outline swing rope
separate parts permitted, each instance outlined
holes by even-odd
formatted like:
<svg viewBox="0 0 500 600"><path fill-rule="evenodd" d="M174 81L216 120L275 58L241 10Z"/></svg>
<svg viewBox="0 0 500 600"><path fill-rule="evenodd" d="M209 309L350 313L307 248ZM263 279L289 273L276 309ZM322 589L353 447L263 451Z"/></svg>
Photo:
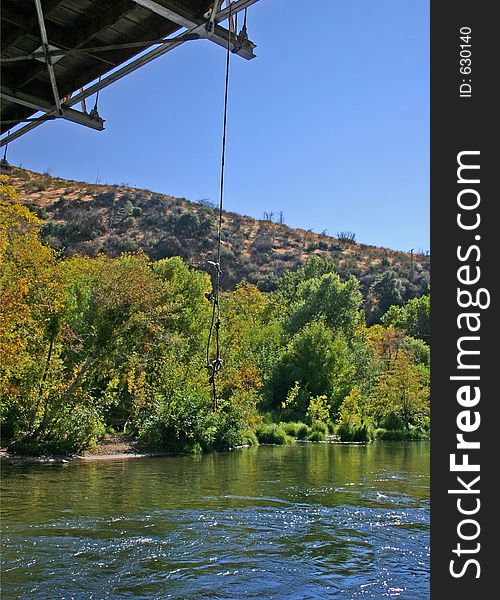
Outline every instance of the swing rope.
<svg viewBox="0 0 500 600"><path fill-rule="evenodd" d="M7 157L8 141L5 145L4 150L4 155L2 161L3 163L7 163ZM7 133L7 138L10 134L10 129Z"/></svg>
<svg viewBox="0 0 500 600"><path fill-rule="evenodd" d="M217 242L216 261L208 261L215 269L215 275L211 293L208 298L213 302L211 321L207 344L207 368L210 374L209 381L212 387L213 401L213 410L218 409L216 376L222 367L222 362L220 350L220 339L221 315L220 303L221 267L221 256L222 234L224 189L226 145L227 133L228 100L229 86L230 63L231 43L231 25L232 21L231 6L231 2L228 2L229 6L229 23L227 39L225 74L225 84L221 162L217 238ZM215 342L215 359L211 360L211 353L213 342Z"/></svg>

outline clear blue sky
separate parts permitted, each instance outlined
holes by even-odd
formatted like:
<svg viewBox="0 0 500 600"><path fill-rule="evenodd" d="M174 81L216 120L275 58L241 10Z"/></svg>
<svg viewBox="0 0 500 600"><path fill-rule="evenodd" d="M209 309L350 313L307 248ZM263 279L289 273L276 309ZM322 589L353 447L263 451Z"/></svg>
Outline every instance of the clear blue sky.
<svg viewBox="0 0 500 600"><path fill-rule="evenodd" d="M261 0L249 10L249 35L257 44L258 58L250 62L232 56L225 208L262 219L263 211L284 211L287 224L333 234L344 229L354 231L358 241L403 250L429 248L429 2L420 0L317 0L311 3L297 0ZM224 50L206 41L193 40L101 92L100 113L106 120L106 130L100 133L66 122L48 122L9 146L9 161L40 172L49 169L53 175L92 182L124 183L195 200L207 197L217 201L224 74Z"/></svg>

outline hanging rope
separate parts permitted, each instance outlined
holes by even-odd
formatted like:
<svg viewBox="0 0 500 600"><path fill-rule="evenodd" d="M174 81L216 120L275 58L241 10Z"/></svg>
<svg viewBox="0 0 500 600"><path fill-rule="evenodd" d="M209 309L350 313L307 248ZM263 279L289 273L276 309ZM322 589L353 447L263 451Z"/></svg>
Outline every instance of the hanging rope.
<svg viewBox="0 0 500 600"><path fill-rule="evenodd" d="M213 302L211 321L207 344L207 367L210 373L209 382L212 386L213 402L213 409L217 410L218 406L216 376L221 369L223 364L220 352L220 337L221 317L220 302L221 266L221 255L224 189L225 161L227 130L228 99L229 83L231 40L231 24L228 28L226 59L225 84L221 162L220 184L218 216L217 244L216 261L208 261L215 269L214 282L212 286L212 291L208 298ZM211 353L213 342L215 340L215 358L211 361ZM231 4L229 1L229 23L232 24Z"/></svg>
<svg viewBox="0 0 500 600"><path fill-rule="evenodd" d="M3 163L7 163L7 154L8 146L9 142L8 141L5 145L4 149L4 153L2 161ZM7 133L7 138L10 134L10 130L8 130Z"/></svg>

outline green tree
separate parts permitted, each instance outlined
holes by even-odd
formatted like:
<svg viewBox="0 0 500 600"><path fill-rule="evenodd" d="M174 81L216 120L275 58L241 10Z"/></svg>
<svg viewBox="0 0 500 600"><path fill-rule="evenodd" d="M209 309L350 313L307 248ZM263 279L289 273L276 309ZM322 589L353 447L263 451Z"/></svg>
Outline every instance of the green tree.
<svg viewBox="0 0 500 600"><path fill-rule="evenodd" d="M365 403L361 389L357 386L354 386L351 391L344 399L339 410L339 415L336 432L343 441L362 441L366 442L373 439L373 427L370 419L367 417Z"/></svg>
<svg viewBox="0 0 500 600"><path fill-rule="evenodd" d="M381 317L381 323L387 327L392 326L396 328L401 329L408 335L422 340L429 343L430 337L430 296L426 295L419 298L414 298L409 301L403 306L390 306L386 313Z"/></svg>
<svg viewBox="0 0 500 600"><path fill-rule="evenodd" d="M281 338L281 327L277 317L276 306L270 295L262 292L254 285L242 281L233 292L225 295L222 301L223 321L221 330L224 366L221 378L226 395L241 395L241 391L260 390L279 353Z"/></svg>
<svg viewBox="0 0 500 600"><path fill-rule="evenodd" d="M349 347L343 336L335 336L331 328L327 326L324 320L317 320L309 323L295 335L285 347L275 365L267 386L267 392L274 407L279 407L285 400L289 391L297 382L300 387L299 396L296 403L297 409L294 417L304 418L308 405L310 397L326 395L331 409L335 410L348 389L354 376L355 370L350 359Z"/></svg>
<svg viewBox="0 0 500 600"><path fill-rule="evenodd" d="M309 404L306 412L306 416L308 420L312 423L319 421L324 423L329 419L330 413L328 402L328 399L326 395L322 395L318 396L309 398Z"/></svg>
<svg viewBox="0 0 500 600"><path fill-rule="evenodd" d="M278 285L277 294L288 304L292 303L296 298L299 286L308 280L315 279L327 274L335 272L334 263L333 259L323 259L316 256L311 256L304 265L295 271L286 271L280 279Z"/></svg>
<svg viewBox="0 0 500 600"><path fill-rule="evenodd" d="M74 256L66 259L40 241L40 220L18 201L6 178L0 178L0 401L2 432L19 451L79 452L104 433L104 425L131 430L146 444L189 452L231 447L253 437L248 428L256 428L263 417L257 413L259 405L278 417L307 419L315 423L338 417L343 439L367 440L371 436L369 414L378 420L389 414L396 414L407 423L424 423L428 419L429 347L425 342L428 329L429 298L420 298L400 307L398 280L390 273L377 279L371 292L379 308L386 303L397 303L384 314L383 325L365 327L358 279L342 280L334 271L333 261L313 258L295 272L282 275L277 292L264 293L246 281L220 296L222 315L221 341L224 366L218 377L219 410L212 411L211 391L205 366L207 334L213 308L206 294L211 288L209 276L192 269L179 257L152 262L143 254L124 253L115 258ZM187 212L177 225L185 233L200 232L210 222ZM123 204L125 213L130 213L136 201Z"/></svg>
<svg viewBox="0 0 500 600"><path fill-rule="evenodd" d="M391 270L387 270L377 276L370 288L370 295L373 306L372 311L373 316L377 319L381 317L391 306L395 305L400 306L403 302L403 287L395 272Z"/></svg>
<svg viewBox="0 0 500 600"><path fill-rule="evenodd" d="M351 339L356 328L362 321L362 295L359 289L359 282L354 276L343 282L337 274L328 273L321 276L307 280L300 284L297 291L296 299L290 306L290 312L285 326L289 333L295 333L311 321L321 319L337 334L341 334Z"/></svg>
<svg viewBox="0 0 500 600"><path fill-rule="evenodd" d="M350 428L356 427L361 424L363 415L361 405L362 407L362 393L358 386L354 386L350 393L345 397L339 409L339 414L337 423L342 426L346 426Z"/></svg>
<svg viewBox="0 0 500 600"><path fill-rule="evenodd" d="M205 296L211 287L209 275L192 269L178 256L160 260L150 265L153 271L165 284L165 289L162 298L162 326L183 335L188 343L190 352L195 353L206 337L211 312L210 305Z"/></svg>
<svg viewBox="0 0 500 600"><path fill-rule="evenodd" d="M8 435L31 433L37 428L47 404L47 395L51 388L60 386L61 366L57 360L57 337L61 328L65 300L60 267L55 252L39 242L40 221L23 206L2 201L0 207L0 351L2 357L0 368L0 395L3 426Z"/></svg>
<svg viewBox="0 0 500 600"><path fill-rule="evenodd" d="M387 369L381 372L373 389L369 403L369 410L377 420L393 413L400 417L407 424L418 424L429 415L429 376L428 369L413 363L410 356L404 352L400 352Z"/></svg>

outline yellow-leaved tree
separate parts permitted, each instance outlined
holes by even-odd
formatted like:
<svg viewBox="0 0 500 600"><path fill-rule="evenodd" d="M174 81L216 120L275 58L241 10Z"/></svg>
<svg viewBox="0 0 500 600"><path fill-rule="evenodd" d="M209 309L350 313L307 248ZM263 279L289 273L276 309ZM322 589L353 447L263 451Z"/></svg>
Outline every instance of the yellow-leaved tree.
<svg viewBox="0 0 500 600"><path fill-rule="evenodd" d="M411 356L406 352L400 351L397 355L379 375L368 402L368 410L375 418L380 419L393 413L399 416L406 424L420 424L430 413L429 398L429 374L428 369L414 363Z"/></svg>

